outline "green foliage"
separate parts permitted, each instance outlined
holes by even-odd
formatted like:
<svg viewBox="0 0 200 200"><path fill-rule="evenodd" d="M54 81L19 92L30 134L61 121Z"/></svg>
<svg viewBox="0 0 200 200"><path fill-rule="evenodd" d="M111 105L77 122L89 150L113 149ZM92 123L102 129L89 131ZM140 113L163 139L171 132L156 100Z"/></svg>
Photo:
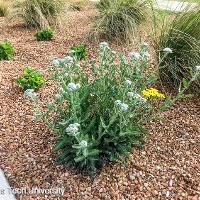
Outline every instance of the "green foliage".
<svg viewBox="0 0 200 200"><path fill-rule="evenodd" d="M45 27L49 27L50 25L54 25L57 21L58 20L58 16L62 10L64 5L64 1L60 0L21 0L23 1L18 1L16 5L15 4L16 15L21 18L23 19L27 26L43 28Z"/></svg>
<svg viewBox="0 0 200 200"><path fill-rule="evenodd" d="M76 55L73 57L68 56L62 59L54 59L52 68L55 72L54 78L58 84L58 94L55 95L54 101L48 103L46 112L42 113L42 115L49 128L58 133L58 141L53 152L60 152L57 158L59 162L67 166L73 167L78 170L82 170L89 173L94 171L98 168L106 161L121 161L128 156L133 146L140 147L144 144L144 137L146 133L144 125L148 120L152 119L152 110L157 109L156 105L150 103L150 101L142 95L142 91L154 83L156 79L155 75L150 74L145 72L149 65L147 48L146 44L142 45L140 53L131 53L128 60L124 55L118 54L110 49L107 43L100 43L100 59L87 61L80 66L80 62L76 59ZM87 65L91 66L90 75L86 75ZM56 118L52 119L52 115L56 114Z"/></svg>
<svg viewBox="0 0 200 200"><path fill-rule="evenodd" d="M100 1L97 5L100 15L97 20L96 23L96 30L110 39L119 39L128 40L132 39L134 30L136 26L142 22L146 18L147 14L147 6L148 2L147 0L143 1L137 0L100 0Z"/></svg>
<svg viewBox="0 0 200 200"><path fill-rule="evenodd" d="M28 89L32 89L37 90L45 81L43 75L37 70L35 70L30 67L27 67L23 69L23 75L16 79L16 82L20 85L23 90L24 91Z"/></svg>
<svg viewBox="0 0 200 200"><path fill-rule="evenodd" d="M147 51L148 45L145 43L141 45L140 52L131 52L128 59L122 54L118 54L109 47L107 43L104 42L100 44L99 59L82 62L78 61L75 57L67 56L62 59L54 59L50 68L55 74L52 78L57 82L57 93L47 105L46 111L40 111L39 106L36 101L37 112L35 116L42 116L48 127L57 133L57 142L52 152L58 152L58 162L67 166L72 167L77 170L91 174L108 161L115 161L119 162L127 158L133 147L142 147L144 144L144 137L147 132L145 128L145 124L154 119L160 110L164 110L178 99L184 97L183 93L190 83L184 83L176 99L166 98L166 96L154 88L151 88L157 79L156 75L149 73L149 55ZM88 74L88 66L90 66L90 71Z"/></svg>
<svg viewBox="0 0 200 200"><path fill-rule="evenodd" d="M196 9L196 10L184 12L180 14L173 18L173 19L170 23L168 19L161 28L159 25L159 30L157 36L159 35L155 41L155 47L157 51L158 60L161 56L163 59L159 62L161 62L161 66L159 70L160 76L163 83L176 88L179 88L179 85L182 83L183 79L189 81L194 74L196 69L196 65L200 65L200 34L199 30L200 24L200 9ZM191 84L191 89L199 93L200 89L200 79L198 78ZM173 52L166 55L162 50L165 46L171 48Z"/></svg>
<svg viewBox="0 0 200 200"><path fill-rule="evenodd" d="M76 59L80 60L85 59L86 59L88 55L87 54L86 50L86 46L82 44L78 45L77 45L70 48L70 55L76 57Z"/></svg>
<svg viewBox="0 0 200 200"><path fill-rule="evenodd" d="M52 29L51 28L48 28L44 29L36 33L35 36L38 41L48 41L52 40L52 39L54 35L54 33Z"/></svg>
<svg viewBox="0 0 200 200"><path fill-rule="evenodd" d="M14 53L14 49L11 44L10 42L5 40L6 41L4 41L0 43L0 60L11 60L13 57Z"/></svg>

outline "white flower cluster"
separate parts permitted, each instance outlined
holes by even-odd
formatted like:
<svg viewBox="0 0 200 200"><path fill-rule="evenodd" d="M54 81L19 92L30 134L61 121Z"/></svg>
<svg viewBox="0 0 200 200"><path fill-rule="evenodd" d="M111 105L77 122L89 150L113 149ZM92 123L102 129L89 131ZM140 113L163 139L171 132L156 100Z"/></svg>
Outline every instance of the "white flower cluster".
<svg viewBox="0 0 200 200"><path fill-rule="evenodd" d="M151 56L148 52L145 52L141 55L148 60L149 60Z"/></svg>
<svg viewBox="0 0 200 200"><path fill-rule="evenodd" d="M70 82L72 83L69 83L67 87L68 91L72 92L80 88L81 86L78 82L77 84Z"/></svg>
<svg viewBox="0 0 200 200"><path fill-rule="evenodd" d="M129 53L129 57L130 57L136 60L140 60L142 57L140 53L138 52L131 52Z"/></svg>
<svg viewBox="0 0 200 200"><path fill-rule="evenodd" d="M149 44L147 42L143 42L142 45L142 47L147 48L149 47Z"/></svg>
<svg viewBox="0 0 200 200"><path fill-rule="evenodd" d="M115 102L115 106L116 104L120 109L124 111L128 110L128 107L130 107L126 104L121 102L121 100L116 100Z"/></svg>
<svg viewBox="0 0 200 200"><path fill-rule="evenodd" d="M36 100L37 96L37 93L33 91L35 90L33 89L27 89L24 93L24 97L27 99L31 99L32 101Z"/></svg>
<svg viewBox="0 0 200 200"><path fill-rule="evenodd" d="M196 66L196 71L199 72L200 72L200 65L198 66Z"/></svg>
<svg viewBox="0 0 200 200"><path fill-rule="evenodd" d="M56 94L54 97L56 101L59 101L57 102L61 101L62 97L60 94Z"/></svg>
<svg viewBox="0 0 200 200"><path fill-rule="evenodd" d="M109 49L109 46L107 42L101 42L99 45L100 48L103 49Z"/></svg>
<svg viewBox="0 0 200 200"><path fill-rule="evenodd" d="M130 57L135 60L140 60L144 58L149 60L150 58L150 54L147 52L141 52L143 53L135 52L130 52L129 54L129 58Z"/></svg>
<svg viewBox="0 0 200 200"><path fill-rule="evenodd" d="M143 103L147 102L147 99L136 93L132 92L129 92L128 91L127 96L132 97L138 101L142 102Z"/></svg>
<svg viewBox="0 0 200 200"><path fill-rule="evenodd" d="M52 64L57 67L58 66L65 64L72 64L74 60L73 57L69 56L67 56L62 59L57 58L52 61Z"/></svg>
<svg viewBox="0 0 200 200"><path fill-rule="evenodd" d="M127 79L126 81L125 79L125 84L130 85L133 83L131 81Z"/></svg>
<svg viewBox="0 0 200 200"><path fill-rule="evenodd" d="M71 136L71 135L74 136L78 133L79 128L80 124L76 123L72 124L70 124L66 129L66 133Z"/></svg>
<svg viewBox="0 0 200 200"><path fill-rule="evenodd" d="M168 48L164 48L163 51L166 53L173 53L172 49L171 49L167 47Z"/></svg>
<svg viewBox="0 0 200 200"><path fill-rule="evenodd" d="M79 144L82 148L86 148L88 146L88 142L86 140L82 140Z"/></svg>

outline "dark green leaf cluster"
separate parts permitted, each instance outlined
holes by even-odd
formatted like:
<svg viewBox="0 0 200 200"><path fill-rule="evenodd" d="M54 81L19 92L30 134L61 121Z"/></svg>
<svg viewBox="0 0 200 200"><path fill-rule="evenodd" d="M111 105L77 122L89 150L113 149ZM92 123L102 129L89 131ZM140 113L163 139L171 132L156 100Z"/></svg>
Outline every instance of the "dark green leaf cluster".
<svg viewBox="0 0 200 200"><path fill-rule="evenodd" d="M76 57L76 59L80 60L84 59L84 61L87 57L88 56L86 50L86 46L83 44L79 44L81 45L77 45L70 48L71 55L75 57Z"/></svg>
<svg viewBox="0 0 200 200"><path fill-rule="evenodd" d="M44 84L45 81L43 75L37 70L35 70L30 67L27 67L23 69L23 75L17 78L16 81L21 87L23 90L24 91L28 89L32 89L36 90L43 84Z"/></svg>
<svg viewBox="0 0 200 200"><path fill-rule="evenodd" d="M13 57L15 51L14 50L14 49L9 41L4 41L0 43L0 60L11 60Z"/></svg>
<svg viewBox="0 0 200 200"><path fill-rule="evenodd" d="M54 35L54 33L52 29L50 28L46 28L48 29L44 29L36 33L35 36L38 41L48 41L52 40L52 39Z"/></svg>

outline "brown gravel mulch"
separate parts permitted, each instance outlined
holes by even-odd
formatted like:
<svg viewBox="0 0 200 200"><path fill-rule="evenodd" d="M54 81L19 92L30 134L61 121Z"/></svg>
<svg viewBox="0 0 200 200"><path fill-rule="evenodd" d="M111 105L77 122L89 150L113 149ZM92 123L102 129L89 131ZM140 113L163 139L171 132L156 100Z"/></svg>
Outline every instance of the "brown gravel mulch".
<svg viewBox="0 0 200 200"><path fill-rule="evenodd" d="M12 43L16 50L16 54L13 61L0 61L0 154L0 166L4 171L10 183L13 188L32 188L37 186L40 188L55 188L60 187L65 189L64 196L36 194L17 195L17 199L30 200L40 200L44 199L53 200L70 200L111 199L115 200L150 199L184 199L199 200L200 198L200 114L200 102L197 97L179 102L162 114L164 120L160 122L153 122L149 124L149 134L146 138L146 146L142 149L133 149L129 162L125 164L112 164L104 167L102 171L94 180L75 173L70 170L56 164L55 159L51 152L55 139L54 135L50 133L42 122L33 122L32 118L34 111L33 105L29 102L25 100L21 91L13 82L21 72L23 66L33 66L44 70L44 67L48 65L53 56L63 56L71 45L82 42L86 42L90 47L89 52L91 53L96 50L97 43L85 39L89 28L90 20L94 15L93 11L88 10L71 14L71 22L65 31L58 32L54 41L50 42L38 42L33 38L34 30L24 28L18 24L12 23L7 24L0 33L0 41L6 38ZM44 100L53 93L49 84L40 89L41 99ZM0 18L0 27L5 22L5 18Z"/></svg>

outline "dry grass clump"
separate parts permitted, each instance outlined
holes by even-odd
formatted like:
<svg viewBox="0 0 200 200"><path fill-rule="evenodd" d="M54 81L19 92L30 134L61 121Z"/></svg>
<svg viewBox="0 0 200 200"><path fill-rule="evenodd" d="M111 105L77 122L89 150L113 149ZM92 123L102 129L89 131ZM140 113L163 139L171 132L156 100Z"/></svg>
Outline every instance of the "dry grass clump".
<svg viewBox="0 0 200 200"><path fill-rule="evenodd" d="M62 0L22 0L20 1L18 0L16 4L15 5L15 10L14 14L24 20L24 21L28 27L37 27L41 28L48 27L51 25L55 25L58 21L59 18L58 17L59 15L62 11L64 7L64 1Z"/></svg>
<svg viewBox="0 0 200 200"><path fill-rule="evenodd" d="M0 0L0 17L3 17L8 15L9 14L10 6L10 2L8 1Z"/></svg>
<svg viewBox="0 0 200 200"><path fill-rule="evenodd" d="M125 41L130 40L134 37L133 36L134 31L138 24L139 24L146 19L148 8L149 1L145 0L144 1L138 0L101 0L97 5L100 14L96 22L95 29L99 34L105 36L109 39L117 39Z"/></svg>
<svg viewBox="0 0 200 200"><path fill-rule="evenodd" d="M174 18L170 24L168 20L160 29L160 33L158 38L156 38L155 45L157 51L157 55L162 58L164 53L162 49L167 47L171 48L173 52L164 57L161 63L161 67L159 71L161 79L164 83L169 85L178 88L183 79L190 80L193 72L195 74L196 66L200 65L200 34L199 30L200 24L200 8L192 11L185 12L178 15ZM192 89L195 89L196 91L200 91L200 81L198 78L197 81L193 83Z"/></svg>

